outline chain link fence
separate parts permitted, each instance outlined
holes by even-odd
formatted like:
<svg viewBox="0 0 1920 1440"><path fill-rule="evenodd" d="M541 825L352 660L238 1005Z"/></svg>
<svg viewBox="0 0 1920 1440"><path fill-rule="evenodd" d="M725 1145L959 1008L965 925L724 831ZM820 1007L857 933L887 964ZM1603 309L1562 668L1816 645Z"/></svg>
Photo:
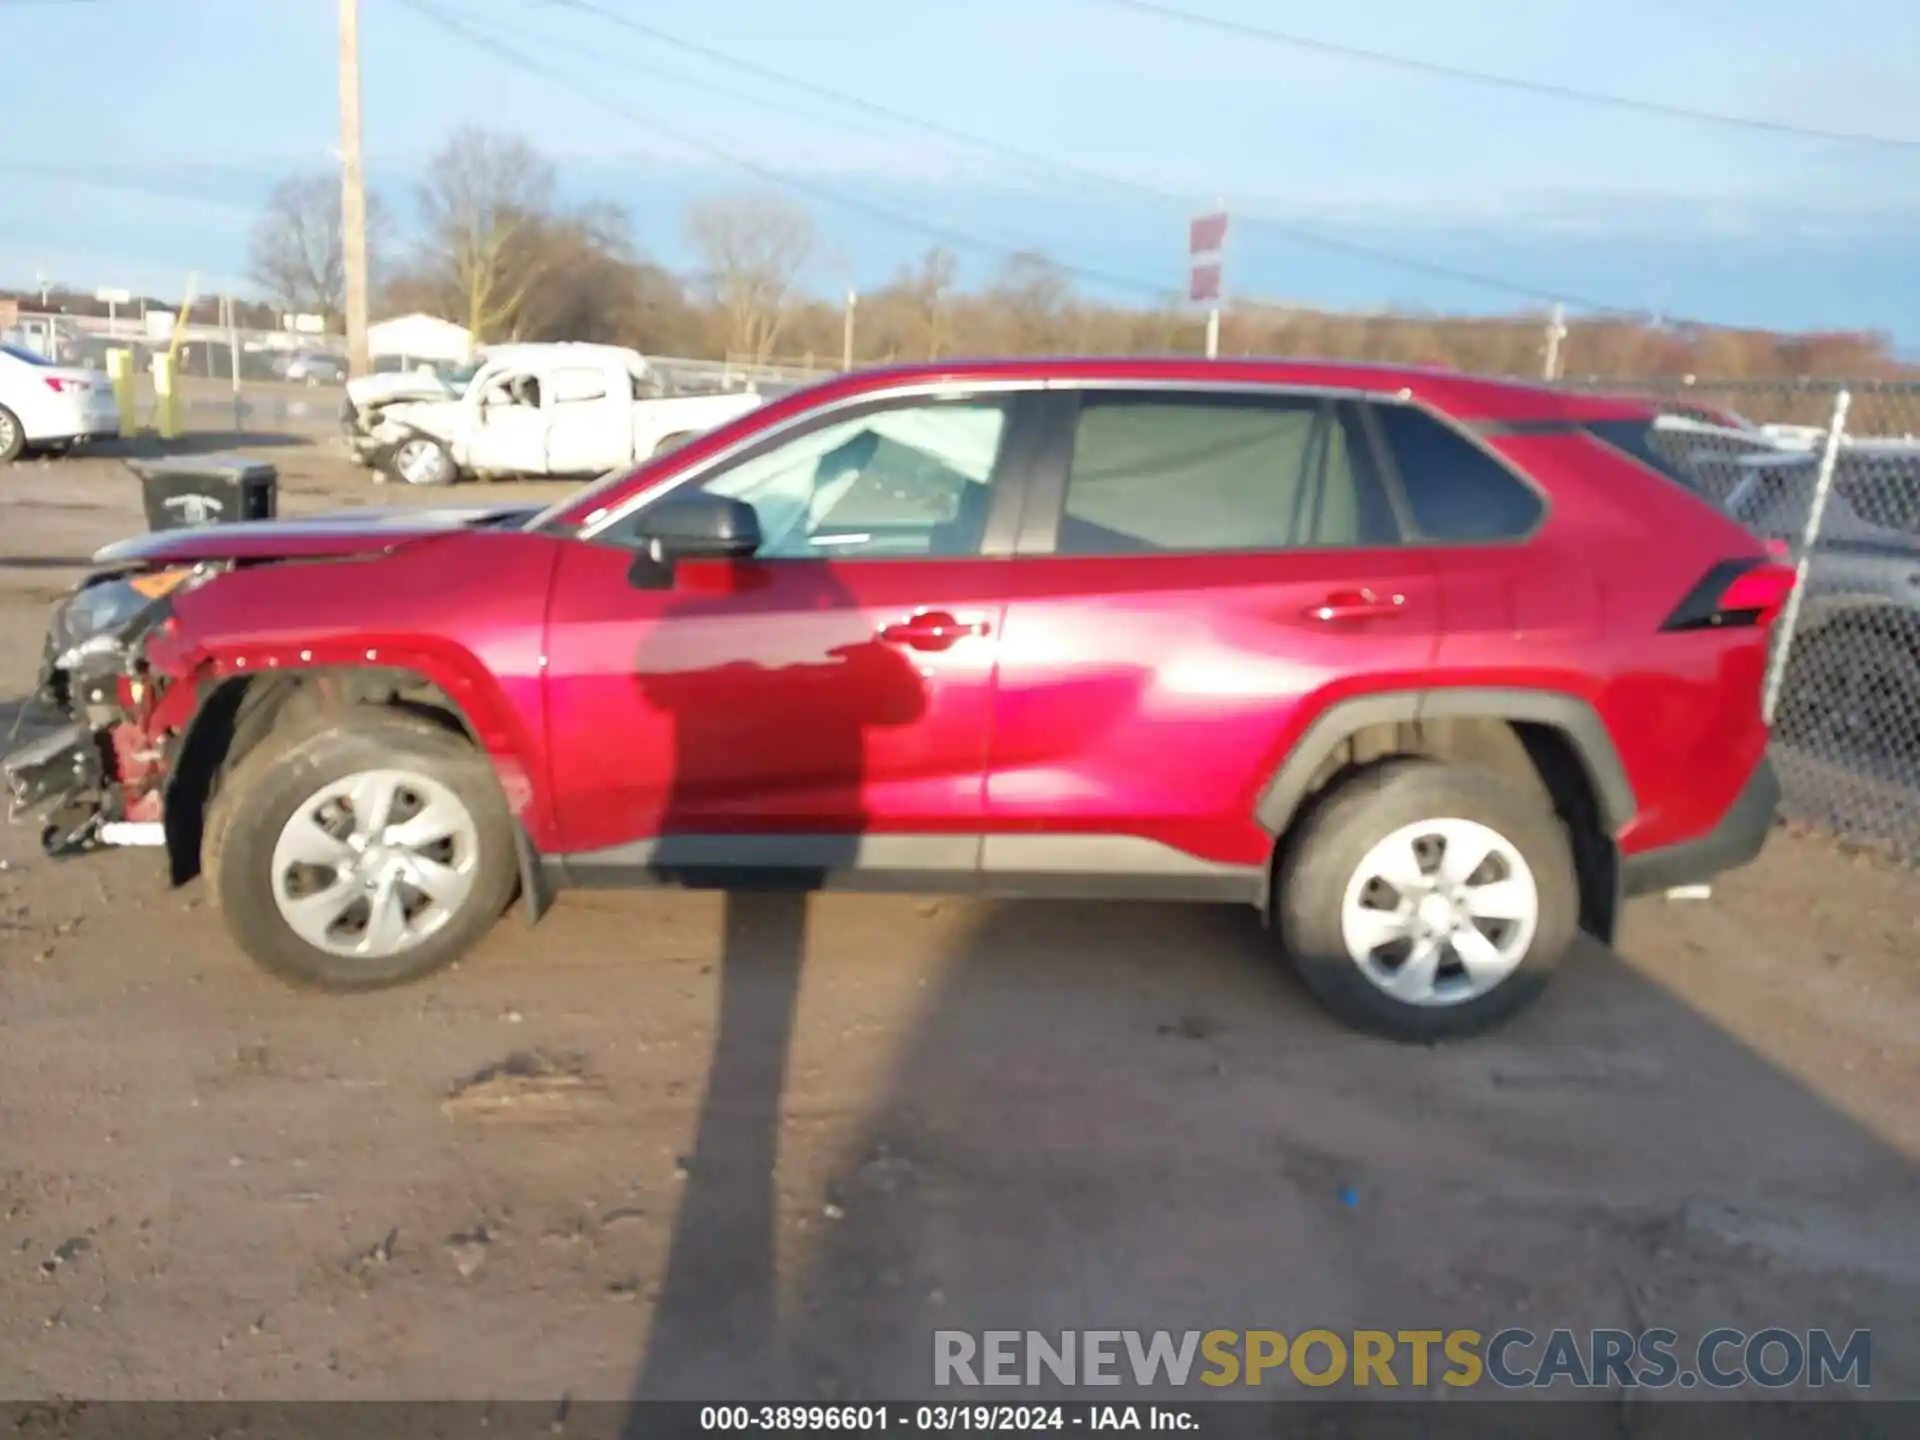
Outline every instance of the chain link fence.
<svg viewBox="0 0 1920 1440"><path fill-rule="evenodd" d="M1767 694L1775 735L1775 757L1792 815L1851 839L1873 842L1920 864L1920 385L1879 382L1672 383L1658 386L1613 382L1603 388L1658 393L1673 409L1657 429L1656 450L1711 498L1794 561L1802 578L1792 603L1776 627Z"/></svg>

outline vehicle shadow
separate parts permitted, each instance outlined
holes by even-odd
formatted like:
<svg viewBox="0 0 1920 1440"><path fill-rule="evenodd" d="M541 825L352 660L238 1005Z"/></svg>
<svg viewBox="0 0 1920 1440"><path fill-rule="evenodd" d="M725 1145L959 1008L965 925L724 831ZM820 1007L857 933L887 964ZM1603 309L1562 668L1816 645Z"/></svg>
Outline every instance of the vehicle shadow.
<svg viewBox="0 0 1920 1440"><path fill-rule="evenodd" d="M810 893L855 864L868 817L863 806L869 731L912 722L925 708L920 678L906 659L865 632L860 612L826 565L790 572L783 602L804 613L791 648L768 663L709 663L706 646L743 624L737 588L759 584L763 569L725 566L726 595L678 594L639 655L637 670L649 703L673 719L671 789L663 804L651 869L661 883L725 890L715 1035L691 1151L680 1163L683 1180L665 1274L633 1394L640 1399L778 1399L788 1370L777 1295L775 1170L784 1087L807 940ZM700 839L740 826L730 819L736 800L769 794L760 773L772 769L807 793L804 808L829 828L808 837L808 867L780 874L774 890L768 874L715 870Z"/></svg>
<svg viewBox="0 0 1920 1440"><path fill-rule="evenodd" d="M1118 1384L1073 1392L1049 1380L984 1391L935 1387L935 1332L1153 1330L1451 1329L1672 1327L1688 1345L1717 1326L1873 1332L1875 1396L1920 1393L1920 1239L1909 1218L1920 1175L1915 1162L1674 994L1623 954L1583 940L1544 1002L1491 1036L1438 1047L1400 1046L1345 1032L1308 1000L1252 913L1212 906L973 903L936 961L888 1080L832 1160L825 1184L840 1218L810 1230L776 1284L760 1242L780 1075L767 1055L755 1081L752 1137L729 1136L726 1114L702 1112L702 1142L746 1148L766 1170L717 1172L683 1198L671 1265L677 1273L729 1226L751 1246L744 1271L688 1270L663 1303L634 1393L848 1400L1367 1398L1302 1386L1283 1365L1259 1389L1135 1384L1123 1349ZM795 971L792 916L768 933L730 917L726 958L741 1010L714 1057L718 1074L729 1046L794 1043L782 982ZM1661 905L1630 909L1624 950L1667 948ZM834 1026L885 1023L858 984L834 990ZM1827 1433L1875 1433L1856 1406L1842 1406ZM1434 1366L1431 1384L1390 1398L1460 1398ZM1484 1433L1485 1411L1458 1406L1465 1433ZM696 1358L676 1348L690 1334L709 1341ZM1617 1409L1580 1413L1615 1425Z"/></svg>
<svg viewBox="0 0 1920 1440"><path fill-rule="evenodd" d="M1401 1046L1348 1033L1314 1007L1251 912L1154 904L1091 906L1014 902L986 906L956 945L887 1086L826 1182L845 1209L789 1283L786 1308L803 1394L887 1400L1366 1398L1304 1386L1282 1365L1261 1389L1136 1384L1123 1349L1112 1386L1071 1391L1042 1375L1000 1390L935 1387L935 1332L1138 1330L1476 1329L1670 1326L1691 1342L1716 1326L1873 1329L1875 1396L1920 1390L1920 1370L1898 1361L1920 1337L1920 1236L1902 1215L1920 1183L1920 1167L1615 953L1584 939L1542 1004L1494 1035L1439 1047ZM1628 950L1658 908L1630 913Z"/></svg>

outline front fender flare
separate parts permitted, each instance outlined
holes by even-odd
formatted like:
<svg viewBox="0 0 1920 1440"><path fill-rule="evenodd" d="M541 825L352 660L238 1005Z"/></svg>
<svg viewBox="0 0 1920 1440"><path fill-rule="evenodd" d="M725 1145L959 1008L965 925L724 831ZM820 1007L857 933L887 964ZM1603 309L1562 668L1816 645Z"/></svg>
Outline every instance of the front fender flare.
<svg viewBox="0 0 1920 1440"><path fill-rule="evenodd" d="M423 683L439 693L473 742L489 758L517 824L526 831L530 849L551 834L552 816L543 775L538 771L539 739L525 733L514 708L496 680L478 660L455 646L388 642L375 647L335 639L221 647L203 655L161 704L166 707L183 706L179 691L193 695L190 712L162 729L178 729L179 754L192 742L194 729L219 710L216 700L234 681L291 680L319 682L337 677L348 700L379 692L397 693Z"/></svg>

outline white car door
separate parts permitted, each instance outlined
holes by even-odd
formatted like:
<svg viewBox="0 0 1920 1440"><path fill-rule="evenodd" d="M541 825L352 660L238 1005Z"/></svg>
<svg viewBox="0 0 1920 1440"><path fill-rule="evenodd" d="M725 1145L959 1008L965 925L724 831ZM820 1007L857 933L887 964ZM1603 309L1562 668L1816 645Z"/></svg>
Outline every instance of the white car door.
<svg viewBox="0 0 1920 1440"><path fill-rule="evenodd" d="M476 402L477 419L467 448L466 467L479 473L507 475L543 475L549 473L547 462L548 415L542 405L540 378L528 371L505 371L486 383Z"/></svg>
<svg viewBox="0 0 1920 1440"><path fill-rule="evenodd" d="M599 474L629 462L633 458L631 378L612 366L568 365L552 370L544 377L548 418L547 457L549 472L558 475Z"/></svg>

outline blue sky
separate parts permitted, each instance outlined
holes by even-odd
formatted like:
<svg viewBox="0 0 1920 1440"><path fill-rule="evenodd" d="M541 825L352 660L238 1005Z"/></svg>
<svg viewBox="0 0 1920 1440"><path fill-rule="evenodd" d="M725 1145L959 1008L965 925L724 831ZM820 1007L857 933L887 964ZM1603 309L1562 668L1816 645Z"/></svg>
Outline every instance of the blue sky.
<svg viewBox="0 0 1920 1440"><path fill-rule="evenodd" d="M769 184L762 176L660 133L662 122L774 176L989 242L962 255L975 278L996 263L993 245L1043 248L1061 262L1171 290L1182 284L1186 215L1218 197L1234 212L1229 292L1310 304L1502 311L1530 303L1517 294L1310 242L1309 235L1494 278L1512 289L1737 324L1889 329L1909 352L1920 346L1920 148L1880 149L1746 132L1535 97L1235 38L1081 0L595 0L676 35L835 90L1170 196L1083 184L782 90L544 0L436 0L567 79L558 84L451 37L397 0L361 0L369 178L403 213L418 166L455 127L471 123L519 132L558 161L569 196L627 205L642 246L668 265L686 264L678 217L690 197ZM334 0L1 0L0 279L177 290L192 269L207 287L244 286L247 231L264 191L281 175L331 166L337 131ZM1612 0L1606 7L1555 0L1351 0L1339 7L1268 0L1171 0L1187 9L1434 61L1812 127L1920 138L1920 7L1907 0ZM931 244L929 236L814 198L824 246L810 279L822 291L876 283ZM89 84L110 65L117 89Z"/></svg>

